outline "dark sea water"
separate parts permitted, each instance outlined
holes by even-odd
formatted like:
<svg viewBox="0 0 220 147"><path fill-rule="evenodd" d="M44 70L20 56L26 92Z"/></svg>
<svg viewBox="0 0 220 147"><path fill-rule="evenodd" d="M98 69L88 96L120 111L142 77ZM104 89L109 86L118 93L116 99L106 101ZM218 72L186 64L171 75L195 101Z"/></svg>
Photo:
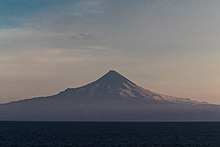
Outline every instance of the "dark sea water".
<svg viewBox="0 0 220 147"><path fill-rule="evenodd" d="M139 123L135 122L89 122L0 122L0 147L9 146L47 146L52 147L56 146L60 147L65 146L166 146L170 147L175 146L213 146L220 147L220 123L200 123L196 122L192 123L188 123L184 122L180 123L172 123L168 122L164 123L142 122Z"/></svg>

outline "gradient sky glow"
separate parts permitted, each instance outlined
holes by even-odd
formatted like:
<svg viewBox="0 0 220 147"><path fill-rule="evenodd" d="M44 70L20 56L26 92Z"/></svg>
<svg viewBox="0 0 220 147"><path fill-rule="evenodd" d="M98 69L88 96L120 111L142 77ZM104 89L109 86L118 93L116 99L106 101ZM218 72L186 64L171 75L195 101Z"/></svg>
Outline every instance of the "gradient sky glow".
<svg viewBox="0 0 220 147"><path fill-rule="evenodd" d="M195 100L205 101L220 104L220 9L220 0L186 0L182 1L178 0L129 0L0 0L0 103L21 99L53 94L70 87L78 87L94 80L98 78L109 70L114 69L123 74L136 83L145 88L158 92L175 96L184 97L190 97Z"/></svg>

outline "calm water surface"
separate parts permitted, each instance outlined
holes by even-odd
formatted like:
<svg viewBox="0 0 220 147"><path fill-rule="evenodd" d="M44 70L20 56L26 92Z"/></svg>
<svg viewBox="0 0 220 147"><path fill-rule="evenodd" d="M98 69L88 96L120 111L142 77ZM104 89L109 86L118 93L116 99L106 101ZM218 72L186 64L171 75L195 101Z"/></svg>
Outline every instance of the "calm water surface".
<svg viewBox="0 0 220 147"><path fill-rule="evenodd" d="M220 147L220 123L196 123L198 122L190 123L167 123L149 123L139 122L141 123L134 122L129 123L127 122L96 122L0 122L0 147L9 146L47 146L51 147L56 146L114 146L166 146L170 147L175 146L213 146Z"/></svg>

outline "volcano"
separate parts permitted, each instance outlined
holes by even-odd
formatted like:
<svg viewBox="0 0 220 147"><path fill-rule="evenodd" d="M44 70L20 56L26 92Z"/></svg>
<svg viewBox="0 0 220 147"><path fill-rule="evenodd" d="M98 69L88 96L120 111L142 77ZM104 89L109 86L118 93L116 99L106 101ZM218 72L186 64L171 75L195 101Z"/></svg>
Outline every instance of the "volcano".
<svg viewBox="0 0 220 147"><path fill-rule="evenodd" d="M16 101L0 105L0 120L20 120L43 121L115 121L201 121L205 120L210 121L220 120L220 106L210 104L203 102L195 101L189 98L180 98L161 94L142 88L126 78L114 70L111 70L99 79L82 87L74 88L69 88L55 95L44 97L40 97Z"/></svg>
<svg viewBox="0 0 220 147"><path fill-rule="evenodd" d="M201 102L190 100L192 99L186 98L178 98L161 94L145 89L137 85L123 76L117 72L113 70L110 70L110 71L96 81L89 84L88 85L77 88L70 88L59 94L64 96L68 95L70 100L72 96L73 98L71 99L82 99L102 101L113 101L111 100L118 101L127 101L131 100L136 101L141 101L144 103L150 103L154 104L156 103L183 104L181 103L188 104L202 104Z"/></svg>

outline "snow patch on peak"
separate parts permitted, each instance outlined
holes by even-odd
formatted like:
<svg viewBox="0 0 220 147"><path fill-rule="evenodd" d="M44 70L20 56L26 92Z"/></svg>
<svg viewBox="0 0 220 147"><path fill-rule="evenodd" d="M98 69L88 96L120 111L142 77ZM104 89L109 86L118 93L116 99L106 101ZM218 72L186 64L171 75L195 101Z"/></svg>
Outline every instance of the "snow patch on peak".
<svg viewBox="0 0 220 147"><path fill-rule="evenodd" d="M132 91L132 90L125 89L121 88L118 88L117 91L119 92L120 96L125 97L137 97Z"/></svg>
<svg viewBox="0 0 220 147"><path fill-rule="evenodd" d="M132 87L131 87L125 83L122 84L129 90L132 91L133 90Z"/></svg>
<svg viewBox="0 0 220 147"><path fill-rule="evenodd" d="M117 92L118 90L119 95L123 97L137 97L136 93L135 95L135 91L133 85L134 84L132 84L128 81L125 82L127 83L122 83L123 86L122 87L118 87Z"/></svg>

